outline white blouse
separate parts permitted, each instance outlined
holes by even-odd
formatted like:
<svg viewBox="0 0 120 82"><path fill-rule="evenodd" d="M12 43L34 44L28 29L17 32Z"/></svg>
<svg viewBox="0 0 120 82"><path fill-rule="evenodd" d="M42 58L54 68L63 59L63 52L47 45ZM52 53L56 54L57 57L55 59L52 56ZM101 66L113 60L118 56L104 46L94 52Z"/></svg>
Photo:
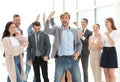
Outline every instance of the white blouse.
<svg viewBox="0 0 120 82"><path fill-rule="evenodd" d="M113 47L110 43L108 37L105 35L103 35L104 47ZM120 34L119 35L117 30L113 30L110 34L111 37L114 42L115 42Z"/></svg>
<svg viewBox="0 0 120 82"><path fill-rule="evenodd" d="M19 48L20 46L20 44L18 40L16 40L18 39L14 37L10 37L11 44L13 49L15 48Z"/></svg>

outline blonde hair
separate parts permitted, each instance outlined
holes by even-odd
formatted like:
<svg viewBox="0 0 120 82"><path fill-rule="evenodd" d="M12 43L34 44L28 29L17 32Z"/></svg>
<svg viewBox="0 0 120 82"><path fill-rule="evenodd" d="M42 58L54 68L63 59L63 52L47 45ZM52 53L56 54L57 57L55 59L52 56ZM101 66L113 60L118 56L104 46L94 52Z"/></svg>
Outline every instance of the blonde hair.
<svg viewBox="0 0 120 82"><path fill-rule="evenodd" d="M68 16L70 20L70 14L68 12L64 12L64 13L60 15L60 20L63 16L68 15Z"/></svg>

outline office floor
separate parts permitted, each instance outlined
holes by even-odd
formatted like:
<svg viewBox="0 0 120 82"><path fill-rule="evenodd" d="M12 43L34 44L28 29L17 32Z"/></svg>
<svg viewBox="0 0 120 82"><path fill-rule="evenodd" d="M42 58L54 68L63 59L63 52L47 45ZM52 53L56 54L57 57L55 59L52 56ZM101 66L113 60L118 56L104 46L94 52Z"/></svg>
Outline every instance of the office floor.
<svg viewBox="0 0 120 82"><path fill-rule="evenodd" d="M8 76L6 69L5 60L3 56L2 57L2 53L1 52L0 61L1 59L0 66L0 79L1 81L0 82L6 82L7 74ZM49 70L48 68L48 71L50 82L54 82L54 68L55 62L54 64L54 59L52 59L47 63L49 63L48 66ZM120 65L119 68L115 70L116 79L117 81L115 82L120 82ZM88 68L89 76L89 82L94 82L92 73L91 68L89 63L89 70ZM32 82L33 78L33 69L31 69L28 79L28 82ZM102 71L102 82L105 82L104 75ZM81 75L82 74L82 70L80 62L79 63L81 71ZM80 77L83 79L83 76ZM43 78L42 81L43 82ZM42 76L41 77L42 79ZM83 81L82 80L82 82L83 82Z"/></svg>

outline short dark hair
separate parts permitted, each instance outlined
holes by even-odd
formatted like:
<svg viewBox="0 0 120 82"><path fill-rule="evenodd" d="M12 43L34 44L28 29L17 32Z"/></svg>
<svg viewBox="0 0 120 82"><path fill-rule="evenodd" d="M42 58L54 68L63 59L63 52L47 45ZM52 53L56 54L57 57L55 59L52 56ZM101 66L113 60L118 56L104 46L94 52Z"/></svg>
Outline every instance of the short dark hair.
<svg viewBox="0 0 120 82"><path fill-rule="evenodd" d="M16 17L20 17L20 15L19 14L15 14L14 13L13 18Z"/></svg>
<svg viewBox="0 0 120 82"><path fill-rule="evenodd" d="M33 25L37 26L41 26L40 22L33 22L34 23L31 25L35 26Z"/></svg>
<svg viewBox="0 0 120 82"><path fill-rule="evenodd" d="M86 18L82 18L82 20L85 20L88 24L88 19Z"/></svg>

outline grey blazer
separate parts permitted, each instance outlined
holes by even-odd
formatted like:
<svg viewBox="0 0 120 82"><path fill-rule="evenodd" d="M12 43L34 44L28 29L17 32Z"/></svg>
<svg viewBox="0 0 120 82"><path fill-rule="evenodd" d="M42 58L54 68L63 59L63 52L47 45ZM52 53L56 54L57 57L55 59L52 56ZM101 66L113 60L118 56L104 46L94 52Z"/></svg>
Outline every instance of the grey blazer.
<svg viewBox="0 0 120 82"><path fill-rule="evenodd" d="M40 52L42 57L47 56L49 57L51 47L49 37L48 35L41 31L40 32L38 46L38 48ZM33 61L36 54L36 50L35 37L35 33L34 32L28 36L28 41L29 43L27 49L27 56L28 60L32 60Z"/></svg>
<svg viewBox="0 0 120 82"><path fill-rule="evenodd" d="M48 20L46 21L46 25L44 31L44 32L48 34L54 35L55 39L54 40L53 47L51 55L51 58L54 58L57 53L58 49L61 44L61 36L62 30L61 26L56 26L53 28L49 28L50 24L49 26L50 22L50 20ZM80 39L79 38L77 30L71 28L72 31L74 36L74 51L77 52L81 53L82 47L82 43Z"/></svg>

